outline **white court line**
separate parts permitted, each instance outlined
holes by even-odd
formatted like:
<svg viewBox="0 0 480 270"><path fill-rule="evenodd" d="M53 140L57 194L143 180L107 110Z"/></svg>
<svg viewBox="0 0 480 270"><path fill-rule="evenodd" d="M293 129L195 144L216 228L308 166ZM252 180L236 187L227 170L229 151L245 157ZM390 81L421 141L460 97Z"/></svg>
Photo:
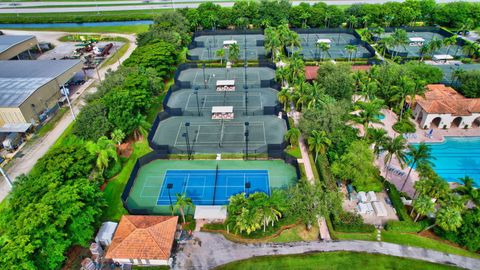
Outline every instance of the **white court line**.
<svg viewBox="0 0 480 270"><path fill-rule="evenodd" d="M161 196L161 195L163 184L165 184L165 180L166 174L168 170L165 170L163 176L163 182L161 187L160 188L159 193L157 197L157 201L156 203L158 206L158 202Z"/></svg>
<svg viewBox="0 0 480 270"><path fill-rule="evenodd" d="M267 144L266 139L266 133L264 124L262 121L263 134L264 140L264 144Z"/></svg>
<svg viewBox="0 0 480 270"><path fill-rule="evenodd" d="M181 128L183 123L183 122L182 120L179 124L178 130L177 133L175 140L174 146L176 146L178 143L178 137L180 133Z"/></svg>

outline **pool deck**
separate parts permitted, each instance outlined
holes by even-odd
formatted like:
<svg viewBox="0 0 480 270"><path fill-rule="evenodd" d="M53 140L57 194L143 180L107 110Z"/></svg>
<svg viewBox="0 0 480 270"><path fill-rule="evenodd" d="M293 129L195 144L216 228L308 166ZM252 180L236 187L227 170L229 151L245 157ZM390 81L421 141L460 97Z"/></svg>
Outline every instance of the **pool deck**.
<svg viewBox="0 0 480 270"><path fill-rule="evenodd" d="M440 143L444 141L446 136L457 137L480 137L480 128L476 128L466 129L458 128L442 129L434 128L433 133L431 137L427 137L426 134L430 129L425 130L420 128L419 124L414 121L416 129L415 135L409 135L407 139L408 143L418 143L422 142L429 143ZM402 134L400 134L393 130L392 125L397 122L398 116L392 111L384 108L382 111L386 118L382 120L383 125L379 124L372 124L371 127L386 129L388 136L393 138ZM399 190L403 184L408 173L409 167L406 166L402 169L398 160L395 157L392 161L390 166L404 173L403 177L390 171L388 175L388 180L396 186ZM413 197L415 191L413 185L419 178L418 174L413 169L403 191L407 193L408 195ZM376 156L375 164L380 170L381 175L385 177L387 170L386 166L384 163L384 155ZM360 130L360 134L363 134L363 127L357 126ZM455 183L449 183L452 187L459 184Z"/></svg>

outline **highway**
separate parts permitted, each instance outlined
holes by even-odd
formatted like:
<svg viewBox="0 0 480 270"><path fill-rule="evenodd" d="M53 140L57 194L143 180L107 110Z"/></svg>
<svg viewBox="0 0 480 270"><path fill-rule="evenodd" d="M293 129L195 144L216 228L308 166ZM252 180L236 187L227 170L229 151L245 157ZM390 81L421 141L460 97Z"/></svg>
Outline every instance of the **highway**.
<svg viewBox="0 0 480 270"><path fill-rule="evenodd" d="M151 0L148 4L143 1L128 0L126 1L117 1L79 2L0 2L0 14L41 13L54 13L77 12L90 12L113 11L140 10L165 9L190 7L191 8L196 7L205 0L177 0L173 1L163 0ZM324 2L329 5L350 5L360 3L374 3L397 2L402 2L402 0L330 0L325 1L307 1L312 4L316 2ZM216 3L224 7L232 7L235 1L227 2L221 2ZM436 3L443 3L454 2L458 0L437 0ZM297 5L304 1L292 1L292 5ZM480 2L480 0L468 0L468 2ZM12 6L12 3L14 3L18 6Z"/></svg>

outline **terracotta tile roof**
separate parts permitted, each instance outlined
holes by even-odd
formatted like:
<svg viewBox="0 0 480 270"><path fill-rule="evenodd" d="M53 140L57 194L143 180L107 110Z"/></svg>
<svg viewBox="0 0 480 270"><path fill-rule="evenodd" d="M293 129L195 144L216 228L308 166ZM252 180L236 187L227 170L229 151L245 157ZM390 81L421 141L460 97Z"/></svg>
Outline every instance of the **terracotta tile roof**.
<svg viewBox="0 0 480 270"><path fill-rule="evenodd" d="M472 99L466 98L455 90L442 84L431 84L426 86L427 89L424 96L424 97L416 95L417 104L422 107L422 109L428 113L437 114L451 114L455 116L468 116L474 113L480 113L480 98Z"/></svg>
<svg viewBox="0 0 480 270"><path fill-rule="evenodd" d="M178 220L178 216L142 216L124 215L121 219L111 244L108 249L106 254L106 258L111 259L149 259L166 260L170 258L176 227Z"/></svg>
<svg viewBox="0 0 480 270"><path fill-rule="evenodd" d="M306 80L313 80L317 78L317 72L319 67L317 66L305 66L305 74ZM359 65L355 66L352 66L351 69L353 71L365 71L370 69L371 67L371 65Z"/></svg>

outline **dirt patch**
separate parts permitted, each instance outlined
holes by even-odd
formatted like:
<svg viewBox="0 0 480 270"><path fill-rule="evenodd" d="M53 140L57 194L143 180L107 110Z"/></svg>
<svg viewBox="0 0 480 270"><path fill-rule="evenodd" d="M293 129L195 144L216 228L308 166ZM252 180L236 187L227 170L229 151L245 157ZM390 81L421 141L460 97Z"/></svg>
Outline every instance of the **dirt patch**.
<svg viewBox="0 0 480 270"><path fill-rule="evenodd" d="M77 246L73 246L68 250L67 255L67 260L61 270L80 269L81 265L81 261L85 258L90 256L91 255L89 249L76 245Z"/></svg>

